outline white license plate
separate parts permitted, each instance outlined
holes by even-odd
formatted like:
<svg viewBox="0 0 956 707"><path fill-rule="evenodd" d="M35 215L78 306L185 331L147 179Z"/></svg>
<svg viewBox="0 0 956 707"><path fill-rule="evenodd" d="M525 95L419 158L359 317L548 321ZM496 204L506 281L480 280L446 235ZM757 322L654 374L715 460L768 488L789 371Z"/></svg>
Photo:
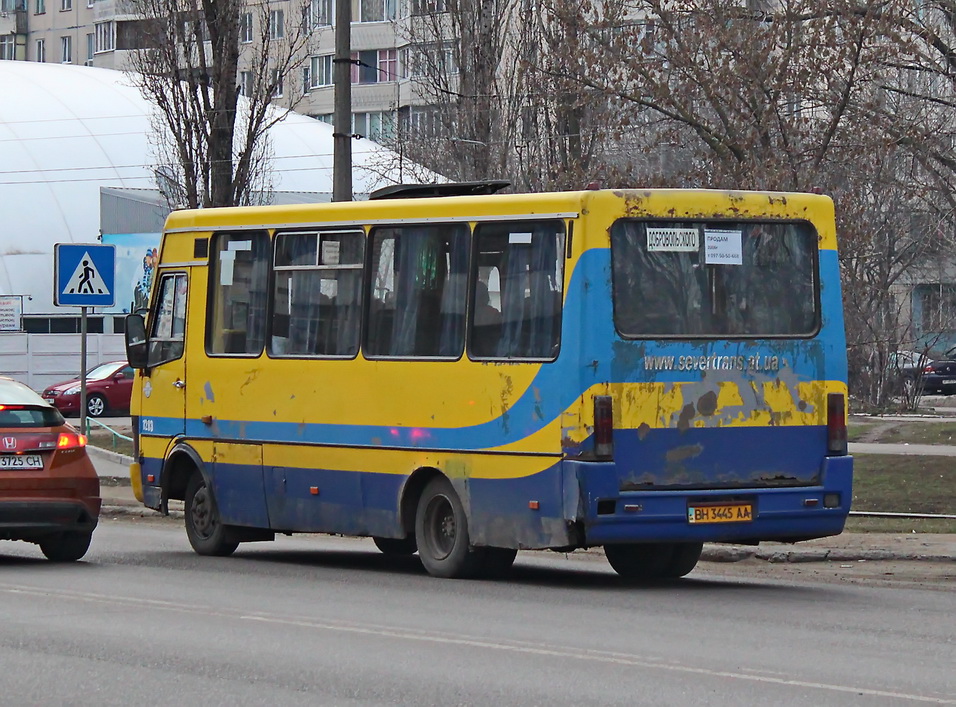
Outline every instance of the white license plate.
<svg viewBox="0 0 956 707"><path fill-rule="evenodd" d="M956 379L947 379L942 381L942 385L952 385L956 384Z"/></svg>
<svg viewBox="0 0 956 707"><path fill-rule="evenodd" d="M42 457L38 454L20 455L15 455L5 454L0 456L0 470L9 469L42 469L44 465Z"/></svg>

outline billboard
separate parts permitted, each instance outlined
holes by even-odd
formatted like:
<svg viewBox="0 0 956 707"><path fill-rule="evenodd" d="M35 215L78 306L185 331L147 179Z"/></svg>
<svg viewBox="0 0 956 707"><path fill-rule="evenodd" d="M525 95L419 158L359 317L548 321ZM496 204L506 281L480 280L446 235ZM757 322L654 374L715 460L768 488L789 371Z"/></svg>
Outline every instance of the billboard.
<svg viewBox="0 0 956 707"><path fill-rule="evenodd" d="M101 243L115 245L115 306L101 310L108 313L129 313L148 306L148 297L156 264L158 260L158 251L161 237L161 233L138 233L134 234L104 234L101 238Z"/></svg>

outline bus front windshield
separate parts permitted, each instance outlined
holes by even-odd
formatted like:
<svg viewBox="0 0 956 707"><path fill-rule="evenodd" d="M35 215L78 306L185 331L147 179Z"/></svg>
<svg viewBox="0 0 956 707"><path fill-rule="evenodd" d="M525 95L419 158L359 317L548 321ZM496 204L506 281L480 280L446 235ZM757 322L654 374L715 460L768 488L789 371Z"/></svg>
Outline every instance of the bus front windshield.
<svg viewBox="0 0 956 707"><path fill-rule="evenodd" d="M808 222L685 222L621 219L612 226L611 237L615 325L622 336L629 338L658 338L663 337L716 338L811 337L819 329L819 309L816 276L817 234Z"/></svg>

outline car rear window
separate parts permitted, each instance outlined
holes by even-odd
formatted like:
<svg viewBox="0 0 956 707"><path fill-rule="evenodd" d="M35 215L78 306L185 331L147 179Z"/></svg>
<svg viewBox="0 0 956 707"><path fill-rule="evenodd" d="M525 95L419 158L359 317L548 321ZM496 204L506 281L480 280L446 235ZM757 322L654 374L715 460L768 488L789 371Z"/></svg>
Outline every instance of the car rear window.
<svg viewBox="0 0 956 707"><path fill-rule="evenodd" d="M28 406L6 407L0 406L0 428L17 428L52 427L64 424L64 418L59 411L52 407Z"/></svg>

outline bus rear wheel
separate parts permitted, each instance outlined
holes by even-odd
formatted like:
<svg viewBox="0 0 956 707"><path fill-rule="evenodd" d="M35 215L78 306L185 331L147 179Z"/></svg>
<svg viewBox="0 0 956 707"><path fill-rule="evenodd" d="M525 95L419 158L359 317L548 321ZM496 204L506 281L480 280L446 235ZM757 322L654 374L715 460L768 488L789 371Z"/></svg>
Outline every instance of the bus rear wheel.
<svg viewBox="0 0 956 707"><path fill-rule="evenodd" d="M215 556L227 556L232 554L240 544L231 538L227 527L222 524L218 509L211 491L200 473L196 472L191 477L187 485L184 504L185 526L188 539L195 552L200 555Z"/></svg>
<svg viewBox="0 0 956 707"><path fill-rule="evenodd" d="M403 538L395 538L373 537L373 541L377 548L385 555L400 556L409 556L414 554L418 550L415 535Z"/></svg>
<svg viewBox="0 0 956 707"><path fill-rule="evenodd" d="M659 543L637 544L628 543L605 545L605 553L611 567L621 576L628 579L644 580L673 579L684 576L694 569L702 552L703 543Z"/></svg>
<svg viewBox="0 0 956 707"><path fill-rule="evenodd" d="M483 576L493 578L501 577L507 574L511 568L515 560L517 553L516 549L496 547L486 547L481 549L483 553L482 563L480 572Z"/></svg>
<svg viewBox="0 0 956 707"><path fill-rule="evenodd" d="M447 578L458 578L474 576L482 569L484 554L469 547L469 536L464 508L450 481L444 477L437 477L427 484L419 501L416 514L416 536L420 559L427 572L433 576Z"/></svg>

